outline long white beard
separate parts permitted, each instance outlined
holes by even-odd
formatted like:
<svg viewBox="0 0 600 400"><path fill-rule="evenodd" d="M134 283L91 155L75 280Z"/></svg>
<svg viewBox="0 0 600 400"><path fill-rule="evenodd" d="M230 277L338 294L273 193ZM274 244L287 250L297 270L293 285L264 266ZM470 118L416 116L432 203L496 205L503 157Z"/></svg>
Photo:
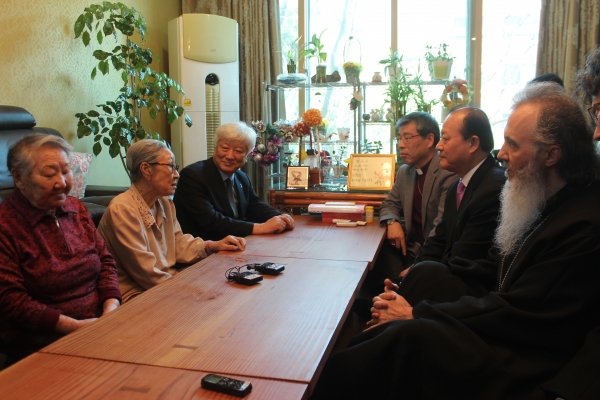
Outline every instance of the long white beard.
<svg viewBox="0 0 600 400"><path fill-rule="evenodd" d="M506 182L500 194L500 220L493 241L503 256L514 253L517 247L524 238L523 235L528 232L539 218L547 197L547 189L542 170L534 158L525 166L516 172L512 179Z"/></svg>

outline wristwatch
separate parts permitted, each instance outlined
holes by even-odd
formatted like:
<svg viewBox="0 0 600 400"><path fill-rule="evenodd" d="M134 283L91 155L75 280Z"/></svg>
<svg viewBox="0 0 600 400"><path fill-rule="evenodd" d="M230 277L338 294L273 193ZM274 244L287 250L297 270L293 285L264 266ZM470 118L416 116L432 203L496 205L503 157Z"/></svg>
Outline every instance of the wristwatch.
<svg viewBox="0 0 600 400"><path fill-rule="evenodd" d="M399 222L396 219L392 218L388 219L387 218L386 223L387 225L391 225L395 223L395 222Z"/></svg>

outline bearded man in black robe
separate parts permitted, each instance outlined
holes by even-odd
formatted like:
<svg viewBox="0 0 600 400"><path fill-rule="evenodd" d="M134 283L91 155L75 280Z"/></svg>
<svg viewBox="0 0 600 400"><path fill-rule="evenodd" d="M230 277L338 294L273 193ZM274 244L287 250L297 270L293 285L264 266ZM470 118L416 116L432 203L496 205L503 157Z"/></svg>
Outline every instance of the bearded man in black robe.
<svg viewBox="0 0 600 400"><path fill-rule="evenodd" d="M536 391L532 399L541 400L562 398L570 400L592 400L600 399L600 326L592 330L588 335L585 343L574 358L562 368L560 372L549 381L540 386ZM587 55L584 68L577 73L576 80L576 86L577 92L581 93L594 130L594 140L600 141L600 46Z"/></svg>
<svg viewBox="0 0 600 400"><path fill-rule="evenodd" d="M502 191L500 220L490 257L486 260L472 261L456 258L451 261L453 268L498 268L497 287L481 297L463 296L452 302L433 303L425 300L412 305L390 287L375 299L372 326L353 340L348 348L330 356L313 393L312 399L526 399L537 386L554 376L575 354L582 345L588 332L600 324L600 269L598 265L600 257L600 163L593 144L591 130L578 103L556 83L530 84L517 96L505 130L505 141L497 157L506 164L508 181Z"/></svg>

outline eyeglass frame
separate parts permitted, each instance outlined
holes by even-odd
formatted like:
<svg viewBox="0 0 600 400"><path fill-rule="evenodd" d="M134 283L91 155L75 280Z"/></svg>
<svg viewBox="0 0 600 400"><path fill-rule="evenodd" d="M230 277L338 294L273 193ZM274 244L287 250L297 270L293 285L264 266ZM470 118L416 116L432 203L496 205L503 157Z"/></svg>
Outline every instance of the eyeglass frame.
<svg viewBox="0 0 600 400"><path fill-rule="evenodd" d="M179 172L180 165L178 164L171 164L155 162L152 162L147 164L154 165L162 165L169 166L171 169L173 175L175 173L175 171Z"/></svg>
<svg viewBox="0 0 600 400"><path fill-rule="evenodd" d="M397 145L400 141L404 141L407 145L413 138L418 137L422 137L422 135L418 134L413 135L409 137L403 136L402 136L398 134L394 139Z"/></svg>
<svg viewBox="0 0 600 400"><path fill-rule="evenodd" d="M598 116L598 112L600 112L600 103L597 103L587 108L587 110L592 119L592 120L597 127L598 125L598 120L599 120Z"/></svg>

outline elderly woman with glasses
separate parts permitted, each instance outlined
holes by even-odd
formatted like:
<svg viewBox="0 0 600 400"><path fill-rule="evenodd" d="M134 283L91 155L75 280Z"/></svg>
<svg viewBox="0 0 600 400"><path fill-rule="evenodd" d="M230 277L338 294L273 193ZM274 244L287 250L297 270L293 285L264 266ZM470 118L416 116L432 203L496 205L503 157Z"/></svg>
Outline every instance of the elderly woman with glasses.
<svg viewBox="0 0 600 400"><path fill-rule="evenodd" d="M144 139L133 144L127 151L127 167L132 183L129 189L113 199L104 214L98 228L105 240L109 249L116 259L119 278L119 285L125 302L146 290L170 278L177 273L176 264L190 264L221 250L244 250L246 241L242 238L228 236L218 241L207 241L182 233L171 197L175 191L179 174L173 153L160 140Z"/></svg>
<svg viewBox="0 0 600 400"><path fill-rule="evenodd" d="M7 165L16 187L10 196L0 204L0 334L3 351L8 354L7 365L36 351L62 336L92 323L99 317L117 308L121 300L115 263L102 238L98 233L88 211L78 199L68 196L72 185L70 162L72 147L63 139L54 135L34 134L21 139L8 150Z"/></svg>

